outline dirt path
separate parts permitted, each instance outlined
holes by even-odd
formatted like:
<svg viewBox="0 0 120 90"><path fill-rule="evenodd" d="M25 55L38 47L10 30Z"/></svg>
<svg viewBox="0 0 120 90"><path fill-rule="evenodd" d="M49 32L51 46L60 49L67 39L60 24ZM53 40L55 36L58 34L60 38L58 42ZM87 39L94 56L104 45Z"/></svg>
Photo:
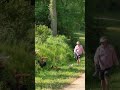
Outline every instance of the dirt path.
<svg viewBox="0 0 120 90"><path fill-rule="evenodd" d="M70 83L72 84L68 86L63 89L64 90L85 90L85 74L82 74L81 76L72 83Z"/></svg>

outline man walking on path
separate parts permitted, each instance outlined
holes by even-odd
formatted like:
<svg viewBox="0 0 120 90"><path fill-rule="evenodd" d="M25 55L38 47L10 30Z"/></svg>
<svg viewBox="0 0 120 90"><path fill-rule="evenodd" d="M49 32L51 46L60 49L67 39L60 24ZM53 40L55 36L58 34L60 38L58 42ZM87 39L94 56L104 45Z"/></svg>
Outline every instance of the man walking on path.
<svg viewBox="0 0 120 90"><path fill-rule="evenodd" d="M94 62L96 66L97 64L100 68L100 74L101 84L102 90L109 90L108 85L109 84L108 79L109 72L114 64L117 65L119 65L118 59L115 51L113 47L108 43L108 39L104 36L100 38L100 41L101 45L97 48L94 58Z"/></svg>
<svg viewBox="0 0 120 90"><path fill-rule="evenodd" d="M79 40L78 42L77 40L76 45L74 49L74 54L78 64L79 66L80 61L80 57L84 52L85 54L82 44L81 46Z"/></svg>

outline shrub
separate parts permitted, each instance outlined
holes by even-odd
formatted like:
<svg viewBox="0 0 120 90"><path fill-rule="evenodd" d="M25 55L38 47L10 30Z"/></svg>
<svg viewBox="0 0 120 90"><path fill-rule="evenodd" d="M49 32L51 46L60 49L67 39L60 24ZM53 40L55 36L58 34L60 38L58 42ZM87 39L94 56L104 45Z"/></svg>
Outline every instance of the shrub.
<svg viewBox="0 0 120 90"><path fill-rule="evenodd" d="M38 44L35 45L36 50L38 50L37 56L42 57L42 56L47 57L48 57L48 62L50 62L55 65L59 63L63 63L62 62L70 60L73 56L72 57L73 54L71 49L67 43L66 42L67 40L65 36L59 36L55 37L49 36L51 37L47 38L46 42L40 45Z"/></svg>
<svg viewBox="0 0 120 90"><path fill-rule="evenodd" d="M55 37L52 36L51 33L50 29L45 26L39 25L41 26L37 26L36 29L37 29L36 32L36 38L35 36L36 41L35 45L36 55L36 64L38 60L40 60L41 57L45 57L49 58L47 60L47 68L51 67L53 65L55 66L64 64L70 61L71 60L73 60L73 52L68 44L68 42L67 38L63 35L59 35ZM37 63L36 65L36 73L40 71L37 71L41 69L39 67Z"/></svg>
<svg viewBox="0 0 120 90"><path fill-rule="evenodd" d="M45 43L45 41L48 37L48 36L52 34L51 30L46 26L44 25L36 25L35 28L35 43L37 43L42 44L44 41Z"/></svg>

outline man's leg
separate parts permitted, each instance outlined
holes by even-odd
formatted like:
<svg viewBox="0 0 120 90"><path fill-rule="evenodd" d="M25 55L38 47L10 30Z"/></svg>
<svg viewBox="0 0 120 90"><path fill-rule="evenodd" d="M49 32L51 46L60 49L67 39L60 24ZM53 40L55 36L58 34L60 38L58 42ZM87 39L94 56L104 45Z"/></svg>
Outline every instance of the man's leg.
<svg viewBox="0 0 120 90"><path fill-rule="evenodd" d="M80 62L80 58L78 58L77 63L79 66Z"/></svg>
<svg viewBox="0 0 120 90"><path fill-rule="evenodd" d="M105 77L106 87L106 90L109 90L110 82L110 78L111 68L109 68L105 70L105 75L104 73Z"/></svg>
<svg viewBox="0 0 120 90"><path fill-rule="evenodd" d="M102 90L106 90L106 84L104 72L106 71L102 70L100 72L101 86Z"/></svg>
<svg viewBox="0 0 120 90"><path fill-rule="evenodd" d="M102 90L109 90L108 84L108 80L105 78L105 80L101 80L101 84Z"/></svg>
<svg viewBox="0 0 120 90"><path fill-rule="evenodd" d="M102 90L107 90L105 89L106 87L105 80L101 80L101 86Z"/></svg>
<svg viewBox="0 0 120 90"><path fill-rule="evenodd" d="M110 67L109 69L105 71L105 78L106 86L106 90L109 90L110 78L110 74L111 72Z"/></svg>
<svg viewBox="0 0 120 90"><path fill-rule="evenodd" d="M102 90L109 90L109 82L108 78L104 73L104 78L102 78L101 82Z"/></svg>
<svg viewBox="0 0 120 90"><path fill-rule="evenodd" d="M79 66L80 62L80 56L79 54L77 62Z"/></svg>
<svg viewBox="0 0 120 90"><path fill-rule="evenodd" d="M106 90L109 90L109 81L107 76L105 76L105 78Z"/></svg>

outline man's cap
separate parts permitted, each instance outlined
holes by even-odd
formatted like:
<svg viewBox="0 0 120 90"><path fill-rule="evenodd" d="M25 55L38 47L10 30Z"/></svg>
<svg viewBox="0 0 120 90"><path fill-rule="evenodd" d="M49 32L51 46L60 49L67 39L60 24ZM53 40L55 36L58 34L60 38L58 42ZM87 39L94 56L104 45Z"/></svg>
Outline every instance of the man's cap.
<svg viewBox="0 0 120 90"><path fill-rule="evenodd" d="M79 42L78 40L76 43L77 45L81 43Z"/></svg>
<svg viewBox="0 0 120 90"><path fill-rule="evenodd" d="M100 43L105 42L109 41L108 40L106 36L102 36L100 39Z"/></svg>

